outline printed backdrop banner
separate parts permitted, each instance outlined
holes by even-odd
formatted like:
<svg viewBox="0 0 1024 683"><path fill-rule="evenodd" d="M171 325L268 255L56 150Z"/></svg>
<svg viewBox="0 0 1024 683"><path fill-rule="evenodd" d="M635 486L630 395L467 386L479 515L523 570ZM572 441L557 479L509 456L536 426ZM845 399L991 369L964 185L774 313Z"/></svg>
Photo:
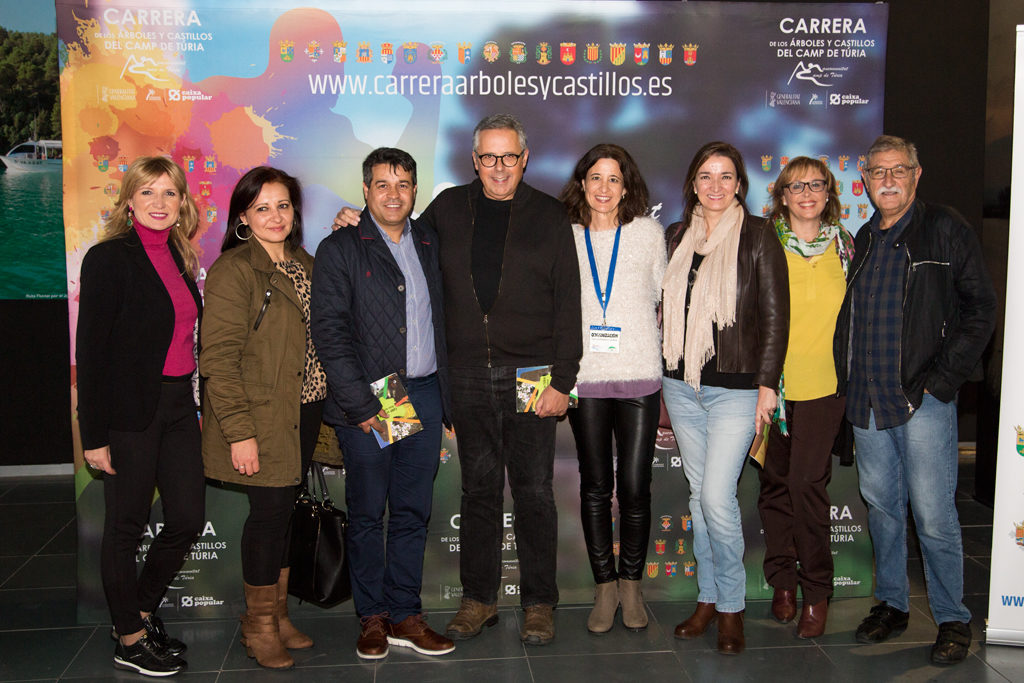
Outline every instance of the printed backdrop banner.
<svg viewBox="0 0 1024 683"><path fill-rule="evenodd" d="M1024 642L1024 589L1020 580L1024 572L1024 436L1024 393L1021 389L1021 379L1024 375L1024 362L1016 353L1004 355L1002 373L1000 412L997 446L997 463L994 505L990 584L986 641L990 643L1023 646ZM1024 246L1024 145L1019 140L1013 149L1010 224L1008 253L1022 253ZM1024 334L1024 280L1021 273L1014 268L1007 271L1004 339L1021 339ZM1016 34L1015 133L1024 140L1024 64L1024 25L1018 25Z"/></svg>
<svg viewBox="0 0 1024 683"><path fill-rule="evenodd" d="M598 142L617 142L632 151L651 189L653 215L667 225L682 215L682 180L693 152L707 140L728 139L744 153L751 184L747 202L753 213L767 212L770 185L791 156L812 155L828 163L840 182L844 221L855 231L870 211L858 173L864 151L881 129L887 7L883 4L793 4L588 2L319 2L316 10L285 0L253 6L246 0L165 0L161 2L57 0L65 164L64 205L71 337L77 324L79 266L86 250L97 241L129 161L142 154L168 154L185 169L202 217L196 243L201 263L200 283L219 252L230 194L238 178L253 166L271 163L301 178L305 192L304 221L306 248L313 253L341 206L362 206L360 161L380 145L403 147L419 165L418 212L443 188L472 180L471 132L480 117L504 110L518 115L530 136L529 183L557 195L582 152ZM208 523L167 599L183 617L236 612L240 596L237 541L247 502L240 491L210 487L207 504ZM653 525L646 592L653 599L696 596L686 484L673 443L666 443L655 464ZM458 460L453 439L445 439L426 560L424 603L431 608L455 606L459 597ZM563 602L589 601L591 581L579 526L578 476L571 433L560 429L555 473L560 519L559 576ZM833 535L838 595L867 595L871 585L871 551L852 469L833 476ZM76 456L80 536L80 617L85 622L105 619L95 551L102 519L102 485L82 468L80 449ZM748 470L740 484L748 541L748 595L764 597L755 476ZM516 602L518 575L509 501L502 601ZM142 556L159 523L159 504L140 550Z"/></svg>

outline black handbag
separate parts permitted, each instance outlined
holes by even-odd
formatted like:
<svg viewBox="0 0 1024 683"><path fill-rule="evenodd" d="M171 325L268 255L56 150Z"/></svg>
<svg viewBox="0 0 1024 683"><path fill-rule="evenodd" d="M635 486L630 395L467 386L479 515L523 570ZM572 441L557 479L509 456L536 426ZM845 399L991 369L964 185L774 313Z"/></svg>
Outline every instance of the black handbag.
<svg viewBox="0 0 1024 683"><path fill-rule="evenodd" d="M330 497L321 464L312 462L307 485L299 489L291 523L289 593L299 599L325 608L333 606L351 597L351 590L346 550L347 517L344 511L335 507Z"/></svg>

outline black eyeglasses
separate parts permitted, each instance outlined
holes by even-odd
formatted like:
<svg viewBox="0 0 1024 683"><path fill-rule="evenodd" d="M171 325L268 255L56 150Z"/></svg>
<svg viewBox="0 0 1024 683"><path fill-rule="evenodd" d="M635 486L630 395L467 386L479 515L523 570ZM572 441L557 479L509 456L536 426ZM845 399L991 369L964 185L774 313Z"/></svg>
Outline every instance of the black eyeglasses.
<svg viewBox="0 0 1024 683"><path fill-rule="evenodd" d="M916 166L910 166L899 164L890 168L877 166L865 169L866 175L870 178L876 180L884 179L887 173L890 173L894 179L903 179L909 176Z"/></svg>
<svg viewBox="0 0 1024 683"><path fill-rule="evenodd" d="M827 182L823 180L816 180L818 179L807 182L801 182L799 181L790 183L784 187L789 190L792 194L801 194L807 187L813 192L821 192L825 190L827 186Z"/></svg>
<svg viewBox="0 0 1024 683"><path fill-rule="evenodd" d="M497 161L500 157L503 166L508 167L513 167L517 165L520 158L524 154L508 153L499 155L488 153L476 155L482 165L489 168L497 165Z"/></svg>

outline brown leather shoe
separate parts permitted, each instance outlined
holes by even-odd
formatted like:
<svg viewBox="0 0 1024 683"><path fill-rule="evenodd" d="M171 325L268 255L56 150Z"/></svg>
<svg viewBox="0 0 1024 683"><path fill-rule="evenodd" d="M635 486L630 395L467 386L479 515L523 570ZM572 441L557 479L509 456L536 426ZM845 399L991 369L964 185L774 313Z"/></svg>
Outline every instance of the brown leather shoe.
<svg viewBox="0 0 1024 683"><path fill-rule="evenodd" d="M801 638L813 638L821 636L824 633L828 609L828 600L826 599L814 604L809 604L805 601L803 605L797 628L797 635Z"/></svg>
<svg viewBox="0 0 1024 683"><path fill-rule="evenodd" d="M745 640L743 628L744 612L734 613L718 613L718 632L717 649L720 654L739 654L745 649Z"/></svg>
<svg viewBox="0 0 1024 683"><path fill-rule="evenodd" d="M385 614L375 614L360 618L362 629L357 644L357 654L360 658L373 660L385 658L389 651L389 640L388 636L389 626L385 620Z"/></svg>
<svg viewBox="0 0 1024 683"><path fill-rule="evenodd" d="M794 590L775 588L774 591L771 606L771 612L774 619L781 623L787 623L793 620L797 612L796 591Z"/></svg>
<svg viewBox="0 0 1024 683"><path fill-rule="evenodd" d="M525 644L538 646L550 643L554 639L553 605L547 604L538 604L524 608L524 623L520 633L521 639Z"/></svg>
<svg viewBox="0 0 1024 683"><path fill-rule="evenodd" d="M464 640L474 637L480 633L483 628L492 626L498 622L497 604L487 605L472 599L463 597L461 601L460 607L457 613L446 627L445 635L449 638L455 640Z"/></svg>
<svg viewBox="0 0 1024 683"><path fill-rule="evenodd" d="M704 633L711 622L715 620L717 614L714 603L708 603L698 602L694 613L684 621L675 627L674 636L680 639L692 639L700 636Z"/></svg>
<svg viewBox="0 0 1024 683"><path fill-rule="evenodd" d="M390 624L390 633L387 638L388 644L404 647L408 647L421 654L428 655L442 655L452 652L455 648L454 643L449 639L433 631L423 618L422 614L414 614L396 624Z"/></svg>

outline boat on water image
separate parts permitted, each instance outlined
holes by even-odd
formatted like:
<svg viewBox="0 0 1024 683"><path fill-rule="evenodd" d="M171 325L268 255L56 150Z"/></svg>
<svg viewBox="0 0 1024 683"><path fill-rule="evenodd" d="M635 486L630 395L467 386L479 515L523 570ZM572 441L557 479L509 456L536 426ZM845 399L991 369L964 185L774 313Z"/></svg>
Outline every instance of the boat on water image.
<svg viewBox="0 0 1024 683"><path fill-rule="evenodd" d="M7 168L8 172L53 172L62 170L62 140L37 140L35 141L28 141L18 144L5 155L0 155L0 159Z"/></svg>

